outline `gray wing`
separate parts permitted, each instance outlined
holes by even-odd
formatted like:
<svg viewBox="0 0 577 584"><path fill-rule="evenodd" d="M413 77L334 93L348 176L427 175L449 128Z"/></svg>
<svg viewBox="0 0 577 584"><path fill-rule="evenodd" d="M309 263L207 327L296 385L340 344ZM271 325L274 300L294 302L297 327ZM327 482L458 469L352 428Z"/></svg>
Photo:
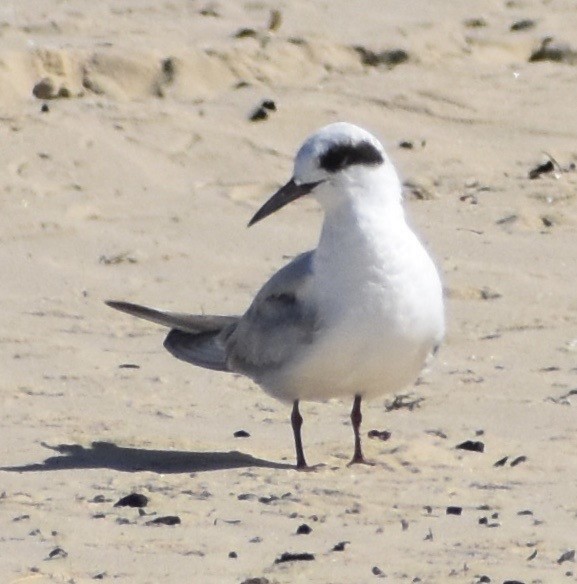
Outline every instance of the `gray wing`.
<svg viewBox="0 0 577 584"><path fill-rule="evenodd" d="M226 348L224 341L239 322L239 317L232 316L200 315L166 312L126 302L112 301L106 301L108 306L137 317L154 322L172 329L166 338L164 344L165 348L178 359L206 368L222 371L228 371Z"/></svg>
<svg viewBox="0 0 577 584"><path fill-rule="evenodd" d="M228 316L194 315L161 311L126 302L107 301L106 304L120 311L172 328L164 343L165 348L178 359L209 369L239 372L258 380L261 373L282 366L303 346L309 344L317 327L317 309L303 301L303 293L311 278L313 251L300 255L274 275L262 288L243 317Z"/></svg>
<svg viewBox="0 0 577 584"><path fill-rule="evenodd" d="M229 368L243 373L257 380L261 373L281 366L292 358L303 346L310 344L317 327L317 312L315 307L305 302L303 298L303 293L310 282L312 274L312 262L314 252L310 251L300 255L274 275L262 288L245 314L226 338L226 346Z"/></svg>

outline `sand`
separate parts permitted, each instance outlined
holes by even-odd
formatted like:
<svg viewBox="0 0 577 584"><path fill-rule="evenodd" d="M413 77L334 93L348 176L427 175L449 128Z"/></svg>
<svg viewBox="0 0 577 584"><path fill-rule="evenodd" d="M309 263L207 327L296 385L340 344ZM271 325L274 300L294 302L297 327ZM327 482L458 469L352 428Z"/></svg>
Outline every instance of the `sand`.
<svg viewBox="0 0 577 584"><path fill-rule="evenodd" d="M96 580L132 583L242 583L365 583L577 582L573 553L577 546L577 362L577 216L576 13L572 2L525 0L505 2L290 2L271 19L272 2L6 0L0 7L0 155L2 304L0 411L0 581L10 583L82 583ZM248 231L245 224L268 194L291 176L293 154L304 138L320 126L339 119L362 125L382 138L406 185L407 213L441 267L447 296L448 333L439 356L400 402L389 395L364 407L365 450L375 467L346 467L353 449L348 402L302 405L308 461L325 465L310 473L295 472L289 407L271 399L246 379L197 369L172 359L162 348L163 329L107 309L104 299L124 299L173 310L240 313L265 279L292 256L315 245L322 214L312 201L301 201ZM529 61L547 36L564 50L551 55L559 60ZM131 492L146 495L149 504L140 510L113 505ZM266 98L277 105L265 120L249 121L250 114ZM483 453L455 448L464 441L482 442ZM374 429L392 432L387 441L365 437ZM148 523L166 516L180 518L175 526ZM532 180L528 173L546 161L545 171Z"/></svg>

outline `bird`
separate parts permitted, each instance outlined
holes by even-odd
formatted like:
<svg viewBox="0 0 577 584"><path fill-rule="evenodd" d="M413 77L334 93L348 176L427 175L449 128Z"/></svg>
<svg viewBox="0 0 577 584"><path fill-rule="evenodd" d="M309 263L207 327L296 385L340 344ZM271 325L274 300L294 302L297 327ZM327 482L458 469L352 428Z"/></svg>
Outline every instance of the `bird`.
<svg viewBox="0 0 577 584"><path fill-rule="evenodd" d="M298 470L308 470L301 433L303 420L299 407L301 401L326 401L333 398L353 398L350 418L354 436L354 452L349 464L373 464L364 457L361 440L362 400L393 393L414 382L443 340L445 329L444 305L441 281L436 265L405 218L402 187L396 170L378 139L364 129L347 122L335 122L321 128L306 139L296 154L292 178L265 202L248 223L250 227L301 197L313 197L325 212L317 249L303 252L274 274L262 287L242 316L209 315L167 312L123 301L105 301L110 307L170 328L163 345L174 357L202 368L244 374L274 398L292 405L291 418Z"/></svg>

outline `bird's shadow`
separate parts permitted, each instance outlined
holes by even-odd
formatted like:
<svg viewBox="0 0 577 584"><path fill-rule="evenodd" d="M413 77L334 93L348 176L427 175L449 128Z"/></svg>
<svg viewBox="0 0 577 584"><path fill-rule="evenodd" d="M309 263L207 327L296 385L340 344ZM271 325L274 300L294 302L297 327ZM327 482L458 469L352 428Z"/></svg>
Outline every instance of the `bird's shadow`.
<svg viewBox="0 0 577 584"><path fill-rule="evenodd" d="M18 466L0 467L0 470L15 472L49 471L79 469L108 469L129 472L149 471L161 474L198 472L250 467L258 467L278 469L288 469L295 468L290 465L259 459L237 451L221 452L198 452L155 450L122 447L110 442L96 441L88 447L76 444L42 445L58 454L49 457L43 462Z"/></svg>

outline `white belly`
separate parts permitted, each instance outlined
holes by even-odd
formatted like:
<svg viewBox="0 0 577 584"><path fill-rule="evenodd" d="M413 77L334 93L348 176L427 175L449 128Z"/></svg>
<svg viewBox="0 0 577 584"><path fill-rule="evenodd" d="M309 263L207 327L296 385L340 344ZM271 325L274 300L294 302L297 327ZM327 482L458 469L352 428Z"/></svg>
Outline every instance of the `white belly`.
<svg viewBox="0 0 577 584"><path fill-rule="evenodd" d="M334 397L358 395L372 397L398 391L416 379L430 353L443 337L444 327L442 288L436 267L418 239L406 224L400 206L373 206L364 204L352 213L346 205L340 216L338 210L326 218L318 248L313 255L312 276L298 290L298 301L313 308L317 320L311 342L303 343L287 362L269 373L265 372L258 381L268 393L282 400L300 399L318 401Z"/></svg>
<svg viewBox="0 0 577 584"><path fill-rule="evenodd" d="M428 356L441 339L444 332L443 307L441 285L432 262L425 255L425 261L414 270L396 275L394 279L380 285L373 282L350 290L351 298L346 300L346 288L339 286L341 293L332 301L330 297L323 297L321 312L326 312L326 319L322 319L318 333L311 344L305 346L298 356L263 384L266 391L279 399L287 401L297 399L316 401L357 394L370 398L398 391L417 378Z"/></svg>

